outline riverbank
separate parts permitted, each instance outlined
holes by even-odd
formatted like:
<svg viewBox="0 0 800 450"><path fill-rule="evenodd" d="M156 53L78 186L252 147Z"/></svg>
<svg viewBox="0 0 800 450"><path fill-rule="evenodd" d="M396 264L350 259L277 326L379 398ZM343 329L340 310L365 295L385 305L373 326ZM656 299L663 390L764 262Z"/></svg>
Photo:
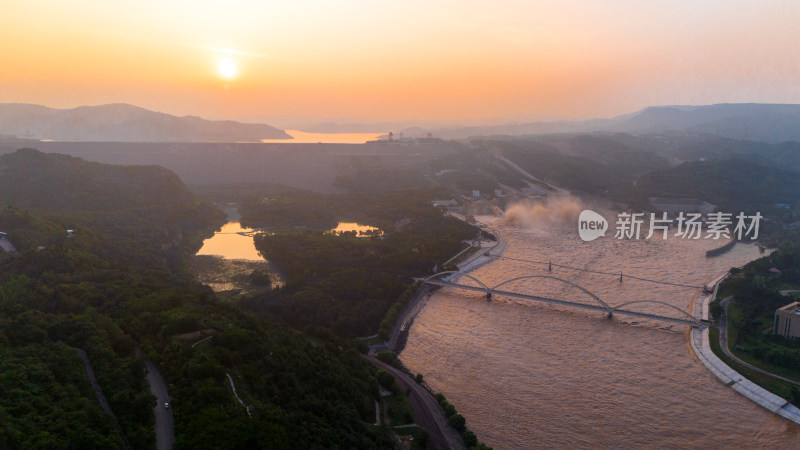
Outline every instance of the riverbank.
<svg viewBox="0 0 800 450"><path fill-rule="evenodd" d="M438 286L422 284L410 299L394 324L391 335L384 343L371 345L367 357L372 364L393 374L398 383L405 388L415 417L419 417L417 424L427 431L439 448L461 449L465 448L462 438L458 432L450 426L441 407L435 398L435 391L423 381L419 382L414 380L414 374L398 359L399 367L392 367L376 359L375 355L381 351L390 350L398 354L403 350L410 329L415 319L433 293L439 290ZM506 252L507 244L501 236L487 225L479 223L482 229L489 229L496 240L482 243L481 247L476 247L474 252L457 264L459 272L467 273L495 260ZM455 260L466 251L462 251L450 260ZM453 216L465 221L465 217L453 214Z"/></svg>
<svg viewBox="0 0 800 450"><path fill-rule="evenodd" d="M724 363L711 349L709 337L709 328L698 329L693 327L691 331L689 339L692 350L703 365L717 377L724 385L729 387L766 409L782 417L800 425L800 410L788 401L768 391L749 380ZM729 274L725 274L712 281L714 287L712 293L708 295L698 294L695 299L694 308L695 315L700 312L699 319L709 320L709 303L716 297L719 285Z"/></svg>
<svg viewBox="0 0 800 450"><path fill-rule="evenodd" d="M728 324L727 320L728 314L728 306L733 297L727 297L720 302L722 309L722 313L719 321L720 325L719 336L719 347L725 356L744 368L757 372L783 382L800 386L800 382L785 378L755 366L744 361L734 354L730 349L728 343ZM713 343L713 335L711 338Z"/></svg>
<svg viewBox="0 0 800 450"><path fill-rule="evenodd" d="M532 307L521 301L486 301L480 292L465 294L447 288L433 295L416 319L400 359L415 373L422 373L427 384L442 392L466 419L469 427L482 440L496 448L585 447L682 447L688 440L709 447L727 448L765 446L788 448L797 445L797 428L718 383L688 350L686 325L665 327L658 322L621 321L550 307ZM696 291L708 281L732 267L739 267L758 257L758 248L744 244L717 258L705 258L705 250L715 245L707 240L699 251L697 242L673 239L641 242L600 239L589 245L577 238L573 224L543 223L539 226L496 226L509 247L504 257L471 273L491 286L503 280L534 275L555 275L573 281L615 304L655 298L689 311ZM519 282L510 290L557 298L583 298L580 292L535 280ZM548 260L569 262L571 267L603 272L623 271L650 280L674 281L686 286L663 285L624 279L623 283L605 274L592 274L554 267L548 272ZM705 404L732 414L709 414ZM640 311L659 312L653 306ZM539 265L522 261L545 261ZM459 283L471 284L464 276Z"/></svg>
<svg viewBox="0 0 800 450"><path fill-rule="evenodd" d="M419 313L433 293L440 288L436 286L422 285L408 303L396 321L390 337L382 344L371 345L370 350L371 355L384 350L391 350L398 354L403 350L407 336L415 318ZM460 273L469 273L503 256L507 250L507 243L497 231L482 222L478 222L482 229L488 229L495 238L495 241L486 241L486 245L476 248L474 252L457 264ZM452 213L450 215L466 222L466 217Z"/></svg>
<svg viewBox="0 0 800 450"><path fill-rule="evenodd" d="M459 433L449 425L447 417L429 390L423 385L413 380L405 367L398 368L385 363L371 355L366 358L375 366L393 375L396 381L407 394L410 406L414 412L415 424L424 430L428 432L436 447L440 449L462 450L466 448Z"/></svg>
<svg viewBox="0 0 800 450"><path fill-rule="evenodd" d="M717 248L709 250L705 253L707 257L713 257L724 254L733 248L737 243L737 239L733 238L725 244Z"/></svg>

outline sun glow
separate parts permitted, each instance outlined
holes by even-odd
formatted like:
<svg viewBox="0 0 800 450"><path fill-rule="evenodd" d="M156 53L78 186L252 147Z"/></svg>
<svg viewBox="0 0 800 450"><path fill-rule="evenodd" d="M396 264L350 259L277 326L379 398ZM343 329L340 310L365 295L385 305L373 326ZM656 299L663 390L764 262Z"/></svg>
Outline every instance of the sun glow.
<svg viewBox="0 0 800 450"><path fill-rule="evenodd" d="M228 59L224 59L219 62L218 67L218 71L221 76L226 79L231 79L235 77L237 73L237 68L235 64L232 60Z"/></svg>
<svg viewBox="0 0 800 450"><path fill-rule="evenodd" d="M800 103L799 67L795 43L800 39L800 3L782 0L721 2L684 0L659 1L513 0L452 2L409 0L403 11L425 11L421 14L400 14L394 2L374 2L310 0L306 2L242 1L187 1L67 2L56 0L27 0L2 2L4 16L15 20L0 20L0 101L37 104L58 107L125 102L180 114L265 120L280 115L318 117L320 123L342 118L407 120L411 118L460 123L487 118L527 122L547 118L588 118L630 113L646 106L745 102ZM219 95L227 85L232 91Z"/></svg>

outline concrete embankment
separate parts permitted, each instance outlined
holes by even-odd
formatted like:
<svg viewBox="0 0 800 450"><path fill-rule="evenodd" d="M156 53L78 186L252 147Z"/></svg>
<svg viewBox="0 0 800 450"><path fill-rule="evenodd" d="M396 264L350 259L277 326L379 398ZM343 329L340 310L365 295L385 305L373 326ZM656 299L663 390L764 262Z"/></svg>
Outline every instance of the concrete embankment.
<svg viewBox="0 0 800 450"><path fill-rule="evenodd" d="M720 323L719 342L721 349L726 356L741 366L751 370L768 376L787 383L800 386L800 382L785 378L750 364L742 360L732 352L730 351L727 339L728 323L727 325L728 310L728 306L733 297L727 297L720 302L723 308L723 313L721 314Z"/></svg>
<svg viewBox="0 0 800 450"><path fill-rule="evenodd" d="M373 365L392 374L397 382L407 394L410 405L414 413L415 423L421 428L428 432L436 448L446 450L462 450L466 448L458 432L449 426L447 418L439 405L432 395L422 386L411 379L405 371L384 363L373 357L367 357Z"/></svg>
<svg viewBox="0 0 800 450"><path fill-rule="evenodd" d="M383 344L373 345L370 349L371 354L388 349L398 353L404 348L406 338L416 316L422 309L430 297L440 287L428 285L423 285L418 290L415 296L411 298L396 322L389 339ZM496 237L495 241L488 241L481 247L476 249L473 253L458 264L459 272L466 273L474 270L504 255L507 249L507 244L497 232L489 227L485 226ZM451 214L455 217L465 220L462 216Z"/></svg>
<svg viewBox="0 0 800 450"><path fill-rule="evenodd" d="M418 425L429 433L437 448L448 449L464 449L464 444L458 433L450 427L441 408L434 398L434 392L425 382L417 383L413 380L414 374L399 361L399 368L387 365L377 360L374 356L379 351L390 349L397 353L401 352L414 319L434 292L440 288L436 286L422 285L410 300L397 320L390 337L385 343L370 346L368 358L374 365L393 374L400 385L405 388ZM487 242L464 260L458 264L459 272L466 273L495 260L506 252L507 244L497 232L486 226L492 232L497 240L493 242ZM454 215L462 220L465 218Z"/></svg>
<svg viewBox="0 0 800 450"><path fill-rule="evenodd" d="M759 405L795 423L800 424L800 410L788 401L768 391L744 377L726 364L714 354L710 347L709 334L709 328L692 328L690 336L690 344L693 351L698 358L720 381ZM710 295L697 294L694 306L694 314L702 319L708 320L709 314L709 304L716 296L719 285L727 276L727 274L718 278L711 283L715 287Z"/></svg>
<svg viewBox="0 0 800 450"><path fill-rule="evenodd" d="M477 250L463 261L458 264L459 272L467 273L495 260L500 256L504 255L507 249L507 245L505 241L496 230L481 222L477 221L478 226L483 229L490 231L496 240L494 242L488 241L481 248ZM465 217L456 213L449 213L451 216L463 221L467 222Z"/></svg>
<svg viewBox="0 0 800 450"><path fill-rule="evenodd" d="M723 245L717 248L712 249L707 251L706 254L707 257L714 257L725 253L732 249L736 245L737 241L735 238L733 238Z"/></svg>

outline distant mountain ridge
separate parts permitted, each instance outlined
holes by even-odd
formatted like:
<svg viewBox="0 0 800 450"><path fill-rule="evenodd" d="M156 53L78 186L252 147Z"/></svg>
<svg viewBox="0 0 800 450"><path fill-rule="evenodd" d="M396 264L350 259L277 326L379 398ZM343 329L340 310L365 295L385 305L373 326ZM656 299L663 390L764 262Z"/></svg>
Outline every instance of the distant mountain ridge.
<svg viewBox="0 0 800 450"><path fill-rule="evenodd" d="M481 124L469 126L412 126L408 123L346 124L324 123L309 127L301 127L304 131L335 132L373 131L380 128L410 137L425 137L429 131L435 137L446 139L462 139L479 136L532 135L563 133L623 132L633 134L662 134L677 133L704 134L726 138L776 143L791 141L800 142L800 104L772 104L743 103L737 104L651 106L635 112L608 119L522 121L497 125ZM57 109L39 105L15 103L0 104L0 139L9 138L64 141L127 142L257 142L263 139L292 139L286 132L266 124L244 123L228 120L214 121L192 116L179 117L126 104L112 104L97 106L84 106L71 109Z"/></svg>
<svg viewBox="0 0 800 450"><path fill-rule="evenodd" d="M429 131L436 137L447 139L458 139L479 136L524 135L563 133L622 132L633 134L683 133L704 134L727 138L777 143L792 141L800 142L800 104L769 104L743 103L739 104L720 104L700 106L672 105L647 107L636 112L609 119L593 119L578 121L541 121L525 123L510 123L502 125L429 128L410 127L402 130L407 136L422 137Z"/></svg>
<svg viewBox="0 0 800 450"><path fill-rule="evenodd" d="M214 121L192 116L180 117L153 111L127 104L111 104L96 106L85 106L69 109L57 109L34 104L6 103L0 105L0 135L10 135L25 139L68 141L145 142L215 142L258 141L262 139L292 139L284 131L265 124L242 123L228 120Z"/></svg>
<svg viewBox="0 0 800 450"><path fill-rule="evenodd" d="M677 131L713 135L730 138L778 143L788 141L800 141L800 105L794 104L718 104L698 107L676 106L652 107L643 110L626 120L612 126L612 130L635 133Z"/></svg>

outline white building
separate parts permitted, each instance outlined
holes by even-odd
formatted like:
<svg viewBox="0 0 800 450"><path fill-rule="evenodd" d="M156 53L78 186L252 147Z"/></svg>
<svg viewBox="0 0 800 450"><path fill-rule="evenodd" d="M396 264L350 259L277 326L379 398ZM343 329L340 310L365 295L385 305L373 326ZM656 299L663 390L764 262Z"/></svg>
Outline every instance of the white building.
<svg viewBox="0 0 800 450"><path fill-rule="evenodd" d="M776 310L775 317L774 334L789 338L795 339L800 338L800 302L794 302Z"/></svg>

